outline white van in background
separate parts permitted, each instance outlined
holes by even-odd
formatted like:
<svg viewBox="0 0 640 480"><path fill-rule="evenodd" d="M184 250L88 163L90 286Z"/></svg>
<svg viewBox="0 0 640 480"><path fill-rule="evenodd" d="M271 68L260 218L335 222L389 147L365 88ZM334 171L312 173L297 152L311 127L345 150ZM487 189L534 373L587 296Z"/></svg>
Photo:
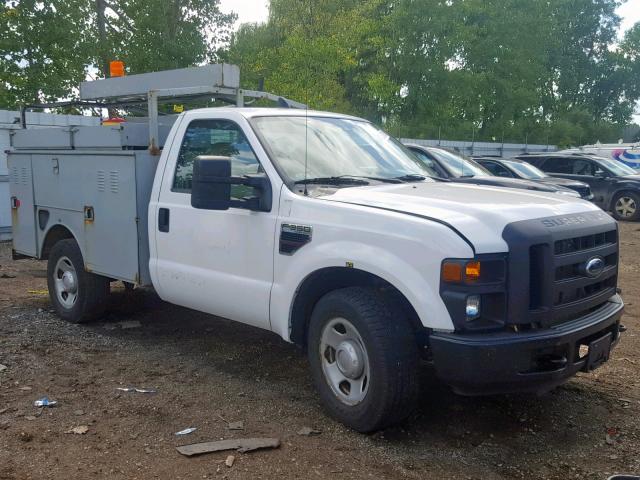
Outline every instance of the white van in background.
<svg viewBox="0 0 640 480"><path fill-rule="evenodd" d="M635 169L640 169L640 143L629 143L607 144L602 144L598 143L565 150L558 153L574 153L591 154L606 158L617 160Z"/></svg>

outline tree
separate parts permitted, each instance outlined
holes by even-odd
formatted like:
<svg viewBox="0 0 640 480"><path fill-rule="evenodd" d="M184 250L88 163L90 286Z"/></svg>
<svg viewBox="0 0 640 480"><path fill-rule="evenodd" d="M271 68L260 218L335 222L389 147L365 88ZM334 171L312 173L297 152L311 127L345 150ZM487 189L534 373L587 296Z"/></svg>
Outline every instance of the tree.
<svg viewBox="0 0 640 480"><path fill-rule="evenodd" d="M110 56L124 61L130 73L139 73L192 66L216 61L220 47L228 43L236 14L224 14L219 7L219 0L101 0L106 6L106 36Z"/></svg>
<svg viewBox="0 0 640 480"><path fill-rule="evenodd" d="M91 49L94 42L86 19L91 18L92 12L86 0L53 0L46 2L31 0L14 0L0 5L0 89L0 108L15 108L22 103L35 103L54 100L69 96L79 83L85 78L87 65L91 62Z"/></svg>
<svg viewBox="0 0 640 480"><path fill-rule="evenodd" d="M107 74L109 60L120 59L125 61L129 73L137 73L192 66L217 60L220 49L229 41L235 15L221 13L218 0L52 0L45 2L34 0L11 0L0 7L0 108L15 108L21 104L56 100L72 96L89 71L96 67L103 76Z"/></svg>
<svg viewBox="0 0 640 480"><path fill-rule="evenodd" d="M266 89L308 103L311 107L351 113L353 109L347 98L355 83L361 86L360 92L364 95L374 91L376 86L373 81L367 86L367 79L362 78L363 67L359 62L359 52L366 44L365 40L370 30L371 9L381 2L377 0L356 1L352 0L271 0L269 22L265 25L243 26L233 38L227 59L241 66L245 86L255 88L258 80L262 77Z"/></svg>

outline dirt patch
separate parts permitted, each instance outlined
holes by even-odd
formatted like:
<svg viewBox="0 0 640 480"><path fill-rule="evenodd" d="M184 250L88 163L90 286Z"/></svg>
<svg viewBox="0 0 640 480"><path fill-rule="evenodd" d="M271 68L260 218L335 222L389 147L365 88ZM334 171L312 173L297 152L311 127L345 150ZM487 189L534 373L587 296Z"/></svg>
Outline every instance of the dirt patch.
<svg viewBox="0 0 640 480"><path fill-rule="evenodd" d="M147 478L457 478L498 478L605 479L609 474L640 472L640 320L638 275L640 271L640 224L621 224L621 253L620 284L628 307L623 323L629 328L610 362L592 374L581 375L545 396L458 397L425 371L421 404L417 413L402 426L372 435L360 435L325 417L309 380L306 359L297 349L270 333L166 304L149 292L116 290L106 319L83 327L66 323L52 315L46 294L45 263L29 260L11 262L9 244L0 245L0 363L8 367L0 373L0 479ZM278 449L236 454L231 467L225 465L228 451L188 458L175 451L178 445L239 437L276 437L282 442ZM37 409L32 402L46 395L59 403L54 408ZM116 389L127 387L150 389L157 393L124 392ZM193 426L198 430L182 437L174 433ZM229 430L229 423L242 421L244 430ZM89 427L84 434L64 433L83 426ZM306 426L321 434L298 435Z"/></svg>

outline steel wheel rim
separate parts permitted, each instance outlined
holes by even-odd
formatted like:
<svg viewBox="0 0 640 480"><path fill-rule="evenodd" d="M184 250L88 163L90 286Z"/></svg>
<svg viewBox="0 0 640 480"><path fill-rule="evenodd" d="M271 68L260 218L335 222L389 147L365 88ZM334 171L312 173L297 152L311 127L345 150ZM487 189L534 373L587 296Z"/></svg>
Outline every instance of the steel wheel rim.
<svg viewBox="0 0 640 480"><path fill-rule="evenodd" d="M64 256L59 258L53 272L53 279L56 296L59 302L64 308L69 309L73 308L77 299L78 293L78 283L77 274L72 262L68 257Z"/></svg>
<svg viewBox="0 0 640 480"><path fill-rule="evenodd" d="M342 402L351 406L355 405L363 401L367 394L370 382L370 368L368 356L361 336L353 324L344 318L335 318L326 323L322 331L319 352L324 378L336 397Z"/></svg>
<svg viewBox="0 0 640 480"><path fill-rule="evenodd" d="M637 207L635 200L631 197L625 196L621 196L617 201L615 206L615 210L618 215L625 218L632 217L636 213Z"/></svg>

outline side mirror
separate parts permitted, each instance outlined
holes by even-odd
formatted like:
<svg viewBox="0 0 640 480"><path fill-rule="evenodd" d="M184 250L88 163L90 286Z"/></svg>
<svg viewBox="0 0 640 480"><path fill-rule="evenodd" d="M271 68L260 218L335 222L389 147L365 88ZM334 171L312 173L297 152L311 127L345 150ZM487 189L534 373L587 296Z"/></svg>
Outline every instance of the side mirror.
<svg viewBox="0 0 640 480"><path fill-rule="evenodd" d="M605 179L610 177L610 176L609 172L602 170L601 171L597 171L595 174L595 178L596 177Z"/></svg>
<svg viewBox="0 0 640 480"><path fill-rule="evenodd" d="M272 203L272 194L270 181L264 174L235 177L231 177L231 158L223 156L199 156L194 160L192 179L191 206L198 209L215 210L227 210L231 207L243 208L256 211L271 211ZM243 185L247 187L247 194L254 194L241 200L231 199L231 185Z"/></svg>
<svg viewBox="0 0 640 480"><path fill-rule="evenodd" d="M199 209L216 210L226 210L230 208L231 198L231 160L229 157L215 156L198 156L195 160L193 165L192 182L191 203L192 207Z"/></svg>

